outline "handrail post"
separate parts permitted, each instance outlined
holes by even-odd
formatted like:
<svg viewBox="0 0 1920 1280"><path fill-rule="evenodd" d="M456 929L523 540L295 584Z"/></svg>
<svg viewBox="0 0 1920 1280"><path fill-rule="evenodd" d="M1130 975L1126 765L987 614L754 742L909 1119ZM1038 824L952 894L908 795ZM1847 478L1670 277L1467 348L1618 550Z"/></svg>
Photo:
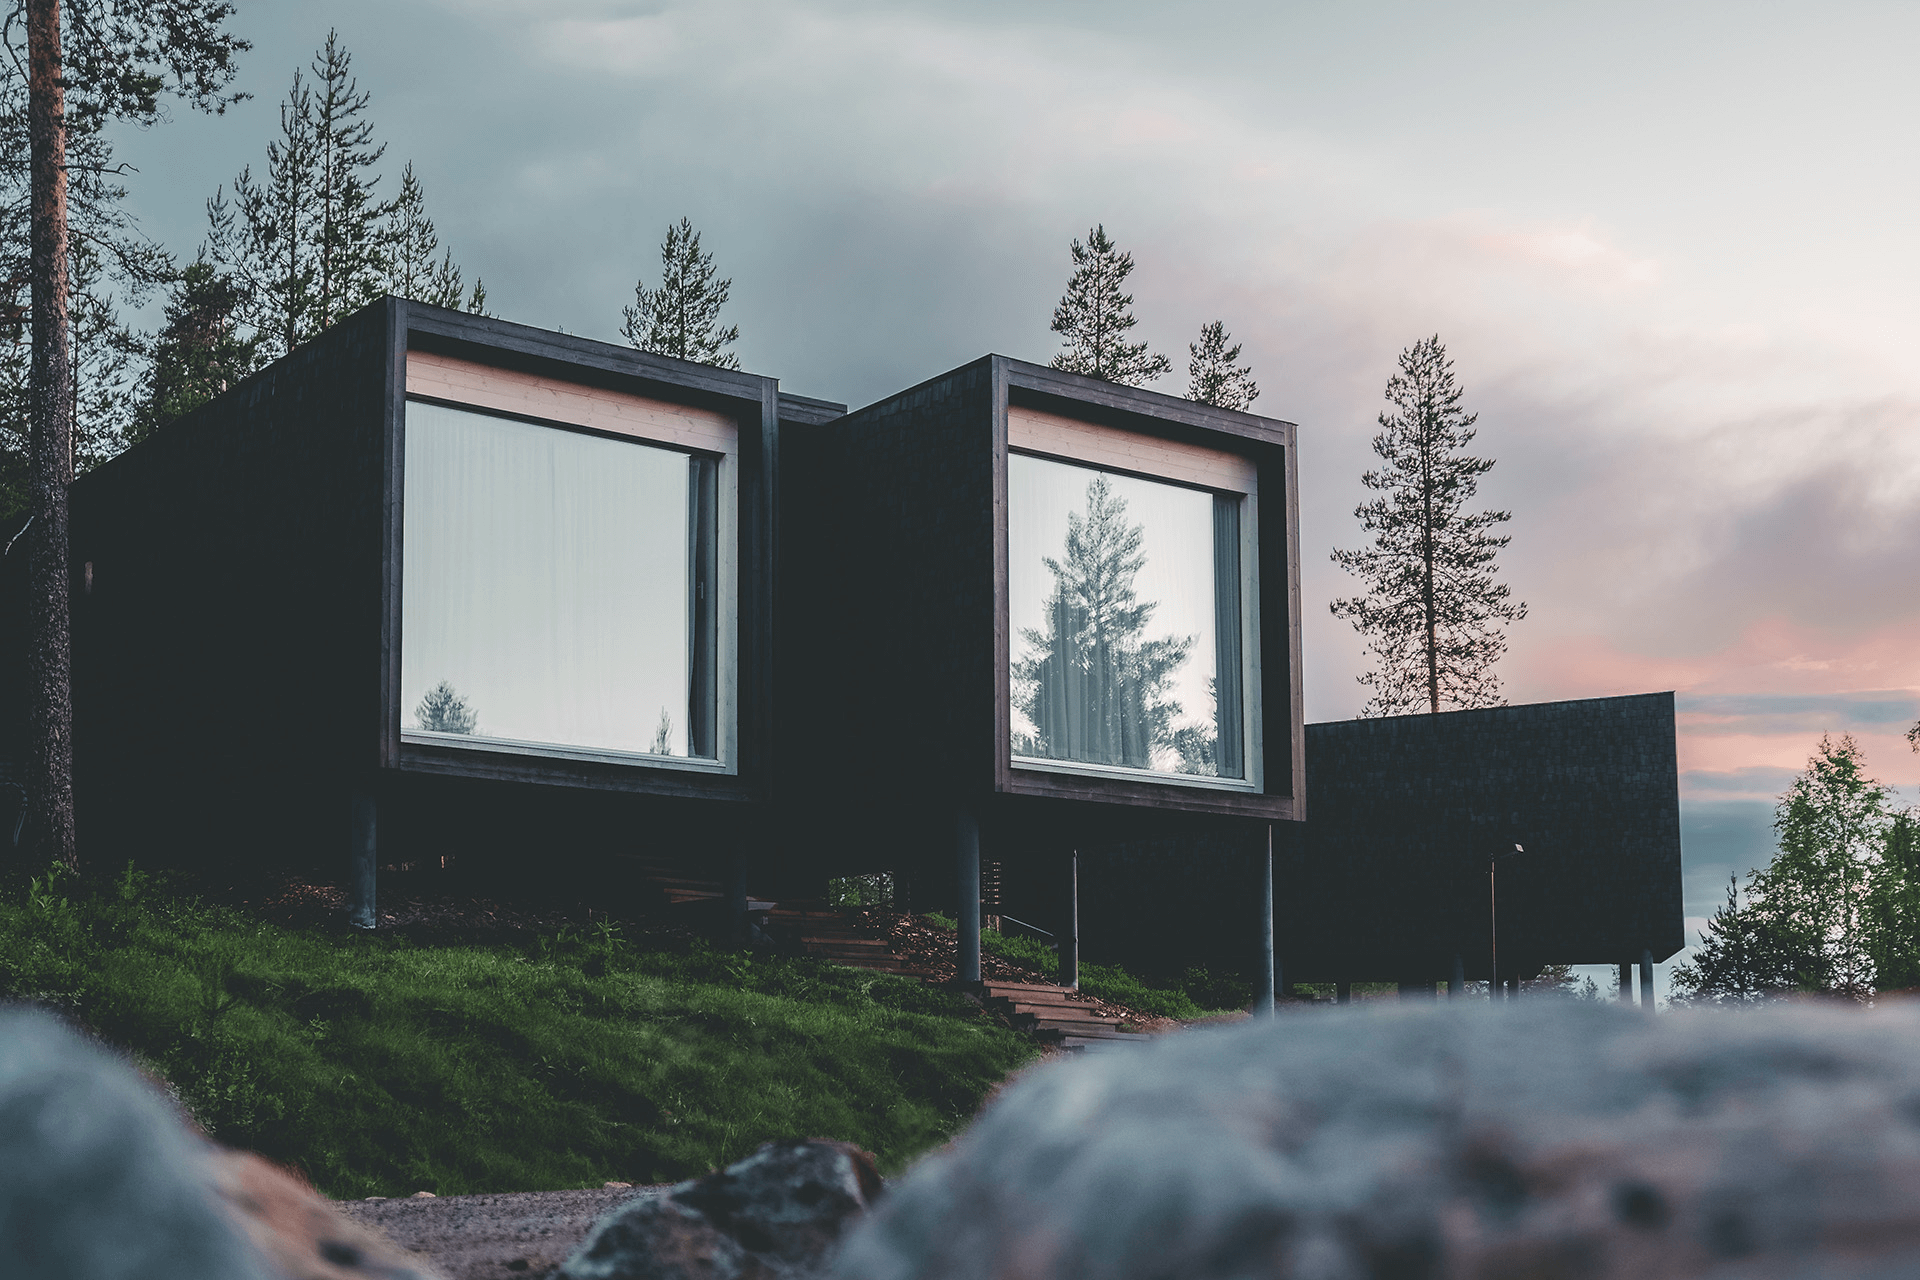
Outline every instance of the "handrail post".
<svg viewBox="0 0 1920 1280"><path fill-rule="evenodd" d="M1079 989L1078 852L1076 847L1070 853L1068 864L1068 906L1066 930L1059 942L1059 984L1065 988Z"/></svg>

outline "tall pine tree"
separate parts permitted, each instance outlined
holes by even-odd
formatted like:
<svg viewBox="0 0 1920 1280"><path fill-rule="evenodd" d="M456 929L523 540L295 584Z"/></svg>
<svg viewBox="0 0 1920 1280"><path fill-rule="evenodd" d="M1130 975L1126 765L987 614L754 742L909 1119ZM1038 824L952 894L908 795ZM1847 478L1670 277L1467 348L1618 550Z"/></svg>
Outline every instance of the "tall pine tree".
<svg viewBox="0 0 1920 1280"><path fill-rule="evenodd" d="M126 442L143 341L121 315L122 305L139 306L172 272L166 253L146 238L125 207L126 188L100 113L88 112L69 120L67 129L68 301L70 456L75 475L116 453ZM0 521L17 528L28 506L30 343L31 306L10 289L0 296ZM29 146L25 81L16 75L0 76L0 273L15 289L29 279Z"/></svg>
<svg viewBox="0 0 1920 1280"><path fill-rule="evenodd" d="M1084 245L1078 238L1070 242L1074 270L1053 316L1052 330L1062 335L1064 349L1053 357L1052 368L1137 387L1168 372L1172 364L1165 355L1150 353L1147 342L1129 342L1125 336L1138 322L1131 312L1134 297L1121 289L1135 266L1130 253L1121 253L1099 224L1091 230Z"/></svg>
<svg viewBox="0 0 1920 1280"><path fill-rule="evenodd" d="M28 152L28 270L31 355L28 373L29 499L27 670L29 735L29 827L40 850L77 869L72 800L70 577L67 493L75 464L73 335L70 195L79 155L69 144L116 120L148 124L162 119L162 96L171 93L197 108L219 111L229 102L234 55L247 46L224 29L235 8L224 0L171 0L164 4L136 4L107 0L14 0L3 28L13 74L25 73Z"/></svg>
<svg viewBox="0 0 1920 1280"><path fill-rule="evenodd" d="M1363 475L1363 483L1379 495L1354 511L1375 544L1361 551L1335 550L1332 559L1361 579L1366 595L1332 602L1334 616L1348 619L1363 636L1378 665L1358 680L1372 691L1363 715L1391 715L1422 709L1436 713L1445 705L1473 707L1499 704L1499 681L1493 667L1507 646L1502 625L1525 618L1526 604L1510 600L1510 588L1495 581L1495 559L1511 539L1490 532L1511 517L1507 511L1466 512L1479 480L1496 463L1466 454L1477 415L1465 413L1451 363L1436 334L1403 351L1385 394L1392 411L1381 414L1373 448L1387 465Z"/></svg>
<svg viewBox="0 0 1920 1280"><path fill-rule="evenodd" d="M649 290L642 281L636 283L634 305L623 309L622 335L638 350L728 369L740 368L738 356L724 349L739 340L738 326L721 326L719 313L729 297L732 279L718 279L711 253L701 251L700 236L685 216L669 228L661 249L662 270L660 287Z"/></svg>
<svg viewBox="0 0 1920 1280"><path fill-rule="evenodd" d="M380 295L387 278L386 222L390 208L375 196L379 177L374 171L386 147L373 141L373 123L365 116L370 99L351 74L351 57L331 30L324 47L314 55L311 83L298 69L280 112L280 137L269 144L265 181L256 180L250 166L235 179L231 206L221 191L209 203L208 257L243 286L242 317L262 340L269 354L283 354Z"/></svg>
<svg viewBox="0 0 1920 1280"><path fill-rule="evenodd" d="M235 315L244 297L235 281L201 258L188 265L177 279L167 305L164 326L154 340L139 407L128 435L135 444L161 427L203 405L251 373L258 362L258 340L242 333Z"/></svg>
<svg viewBox="0 0 1920 1280"><path fill-rule="evenodd" d="M388 293L437 306L456 309L463 305L463 274L454 261L450 249L442 249L434 223L427 214L424 192L410 160L403 171L399 191L389 209L383 236L385 244L385 288ZM485 288L476 280L476 295L480 308L484 306Z"/></svg>
<svg viewBox="0 0 1920 1280"><path fill-rule="evenodd" d="M1223 322L1216 320L1203 326L1198 340L1190 345L1190 383L1188 398L1199 403L1235 410L1246 410L1259 395L1259 388L1252 379L1249 367L1239 364L1242 348L1238 343L1228 346L1230 336L1224 329Z"/></svg>

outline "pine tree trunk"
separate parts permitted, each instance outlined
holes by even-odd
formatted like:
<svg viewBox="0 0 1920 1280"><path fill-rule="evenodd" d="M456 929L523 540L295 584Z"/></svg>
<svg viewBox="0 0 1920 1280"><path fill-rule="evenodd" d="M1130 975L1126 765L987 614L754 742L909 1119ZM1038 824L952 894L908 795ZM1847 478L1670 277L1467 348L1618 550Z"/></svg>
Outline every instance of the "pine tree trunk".
<svg viewBox="0 0 1920 1280"><path fill-rule="evenodd" d="M33 524L30 540L28 650L31 826L43 852L77 870L72 795L72 734L68 488L72 474L71 371L68 317L68 261L66 144L59 0L26 0L29 59L31 362L29 393L30 435L30 502Z"/></svg>
<svg viewBox="0 0 1920 1280"><path fill-rule="evenodd" d="M1423 602L1425 626L1425 654L1427 670L1427 688L1431 713L1438 714L1440 707L1438 680L1436 601L1435 584L1435 525L1430 441L1423 439L1423 529L1422 540L1423 562ZM1422 422L1423 435L1430 433L1430 424Z"/></svg>

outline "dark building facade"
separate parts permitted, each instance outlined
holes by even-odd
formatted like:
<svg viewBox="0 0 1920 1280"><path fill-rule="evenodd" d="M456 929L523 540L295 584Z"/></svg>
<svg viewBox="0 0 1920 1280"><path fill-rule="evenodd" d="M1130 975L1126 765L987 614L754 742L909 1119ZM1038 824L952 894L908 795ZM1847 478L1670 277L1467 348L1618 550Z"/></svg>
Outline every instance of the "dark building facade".
<svg viewBox="0 0 1920 1280"><path fill-rule="evenodd" d="M1621 964L1665 961L1685 945L1673 696L1659 693L1307 725L1306 821L1275 829L1275 950L1286 982L1402 982L1427 989L1456 976L1479 982L1491 972L1495 916L1502 979L1531 976L1546 964ZM1124 840L1093 848L1082 857L1081 930L1088 955L1159 972L1205 963L1243 971L1256 965L1257 902L1265 835L1243 829ZM1058 919L1062 907L1040 887L1017 906ZM1524 852L1500 858L1490 884L1489 861L1519 844Z"/></svg>
<svg viewBox="0 0 1920 1280"><path fill-rule="evenodd" d="M784 635L782 730L795 810L809 812L805 853L822 863L895 871L920 905L978 906L967 886L980 853L1056 879L1073 847L1135 831L1258 830L1301 817L1303 785L1295 437L1294 425L990 355L842 418L787 433L782 538L786 613L815 621Z"/></svg>
<svg viewBox="0 0 1920 1280"><path fill-rule="evenodd" d="M1512 967L1664 958L1683 945L1671 695L1303 726L1295 426L990 355L857 411L781 393L777 381L390 298L374 304L73 485L76 805L90 850L160 861L290 862L351 870L357 923L371 923L374 867L456 854L545 872L615 853L729 875L739 904L750 863L770 893L808 892L825 875L891 870L916 908L948 907L977 927L983 856L1004 890L998 909L1051 927L1072 918L1069 870L1077 856L1091 952L1161 970L1188 962L1257 968L1267 850L1274 850L1273 936L1287 981L1427 980L1487 973L1489 851L1526 846L1500 866L1500 947Z"/></svg>
<svg viewBox="0 0 1920 1280"><path fill-rule="evenodd" d="M842 407L780 395L776 381L390 298L374 304L73 485L77 811L90 845L166 857L302 857L330 865L351 849L367 914L373 863L459 851L540 861L592 849L737 852L750 844L773 778L774 536L781 422L837 416Z"/></svg>

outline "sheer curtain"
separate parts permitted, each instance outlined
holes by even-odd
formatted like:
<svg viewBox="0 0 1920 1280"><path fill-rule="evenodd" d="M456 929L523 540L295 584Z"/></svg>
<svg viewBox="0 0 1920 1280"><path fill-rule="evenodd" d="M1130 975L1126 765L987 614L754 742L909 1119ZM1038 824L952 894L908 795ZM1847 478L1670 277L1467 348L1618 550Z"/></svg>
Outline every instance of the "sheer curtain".
<svg viewBox="0 0 1920 1280"><path fill-rule="evenodd" d="M418 711L453 697L470 716L472 737L622 752L689 754L690 638L700 630L690 611L690 497L700 491L699 469L683 452L410 401L406 424L402 642L403 728L461 731L458 716L423 724Z"/></svg>

